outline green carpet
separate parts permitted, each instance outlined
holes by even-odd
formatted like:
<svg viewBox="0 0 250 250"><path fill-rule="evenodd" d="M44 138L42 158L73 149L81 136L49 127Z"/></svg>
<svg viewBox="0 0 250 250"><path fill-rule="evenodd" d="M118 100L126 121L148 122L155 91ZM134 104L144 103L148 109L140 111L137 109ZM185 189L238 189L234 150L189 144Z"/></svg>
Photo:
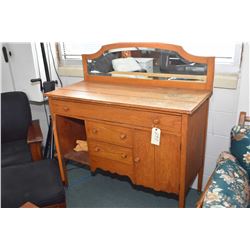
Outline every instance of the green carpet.
<svg viewBox="0 0 250 250"><path fill-rule="evenodd" d="M177 196L168 194L161 192L155 192L150 189L139 187L132 185L128 178L115 175L99 170L98 169L95 176L91 176L91 174L87 167L77 165L70 163L67 167L67 171L69 180L69 184L66 190L67 207L74 208L141 208L174 208L178 207L178 201ZM199 192L191 188L186 199L186 207L194 207L199 197Z"/></svg>

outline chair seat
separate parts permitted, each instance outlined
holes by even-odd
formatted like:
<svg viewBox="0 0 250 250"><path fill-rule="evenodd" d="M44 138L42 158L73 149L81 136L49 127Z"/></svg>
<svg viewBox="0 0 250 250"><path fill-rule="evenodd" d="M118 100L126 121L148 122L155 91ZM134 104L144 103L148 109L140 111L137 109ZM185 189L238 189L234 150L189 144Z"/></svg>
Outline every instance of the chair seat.
<svg viewBox="0 0 250 250"><path fill-rule="evenodd" d="M26 141L27 140L20 140L18 141L10 142L1 144L1 166L3 167L7 167L7 166L19 164L31 162L32 161L32 157L30 152L29 147Z"/></svg>
<svg viewBox="0 0 250 250"><path fill-rule="evenodd" d="M65 202L65 193L63 185L61 181L57 162L54 160L44 160L40 161L32 162L26 164L10 166L6 168L2 168L2 193L1 197L2 207L9 208L15 208L19 207L28 201L33 203L39 207L43 207L56 204L63 203Z"/></svg>

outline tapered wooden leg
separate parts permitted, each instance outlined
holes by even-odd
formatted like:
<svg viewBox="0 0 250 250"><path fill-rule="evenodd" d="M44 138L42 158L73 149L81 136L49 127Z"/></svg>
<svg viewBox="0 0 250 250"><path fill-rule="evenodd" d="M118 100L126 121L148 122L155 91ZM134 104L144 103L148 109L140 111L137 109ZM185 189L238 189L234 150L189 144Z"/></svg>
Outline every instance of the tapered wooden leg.
<svg viewBox="0 0 250 250"><path fill-rule="evenodd" d="M202 185L203 177L204 167L201 167L198 173L198 183L197 188L200 193L202 190Z"/></svg>
<svg viewBox="0 0 250 250"><path fill-rule="evenodd" d="M182 181L180 184L179 199L179 208L184 208L185 206L185 200L186 192L185 183Z"/></svg>
<svg viewBox="0 0 250 250"><path fill-rule="evenodd" d="M179 207L180 208L185 208L185 191L184 193L180 193L179 196L179 205L178 203Z"/></svg>
<svg viewBox="0 0 250 250"><path fill-rule="evenodd" d="M59 166L60 173L62 182L66 187L68 184L68 180L67 176L66 169L63 158L60 146L59 144L59 140L57 130L57 121L56 116L54 116L52 117L53 125L53 130L55 142L57 154Z"/></svg>

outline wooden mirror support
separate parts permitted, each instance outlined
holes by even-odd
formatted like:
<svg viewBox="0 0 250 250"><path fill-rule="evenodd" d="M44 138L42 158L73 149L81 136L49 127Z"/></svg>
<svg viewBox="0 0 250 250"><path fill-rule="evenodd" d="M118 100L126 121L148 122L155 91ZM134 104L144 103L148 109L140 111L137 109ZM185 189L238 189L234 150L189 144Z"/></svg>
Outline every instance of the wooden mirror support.
<svg viewBox="0 0 250 250"><path fill-rule="evenodd" d="M195 56L188 53L180 46L168 44L156 43L118 43L103 46L98 52L88 55L82 55L84 75L86 81L110 82L110 81L118 83L133 84L137 83L149 86L175 87L179 88L202 89L211 90L213 86L214 64L214 57L205 57ZM117 61L118 58L135 59L134 62L140 64L139 59L152 59L152 65L149 70L144 70L147 72L138 72L138 67L136 72L120 71L115 71L112 62ZM94 68L93 72L99 72L94 74L90 72L89 66L93 61L98 63L100 67ZM198 69L201 70L203 65L205 70L199 73ZM100 63L107 64L101 67ZM179 61L182 65L177 65ZM108 64L111 64L110 68ZM96 71L101 70L102 72Z"/></svg>
<svg viewBox="0 0 250 250"><path fill-rule="evenodd" d="M83 55L84 81L47 93L51 112L57 153L62 180L67 184L67 175L65 169L65 163L67 159L74 160L82 164L87 164L93 174L97 168L121 175L128 176L133 184L178 195L179 199L179 207L184 207L186 194L198 174L198 188L201 192L202 183L206 136L209 99L212 93L214 70L214 58L194 56L187 53L180 46L157 43L118 43L103 46L98 52L90 55ZM86 140L88 145L88 152L73 152L77 140ZM161 130L159 145L151 143L152 127ZM117 65L121 58L123 62L133 62L128 65ZM105 57L109 51L116 54ZM108 59L108 68L105 60Z"/></svg>

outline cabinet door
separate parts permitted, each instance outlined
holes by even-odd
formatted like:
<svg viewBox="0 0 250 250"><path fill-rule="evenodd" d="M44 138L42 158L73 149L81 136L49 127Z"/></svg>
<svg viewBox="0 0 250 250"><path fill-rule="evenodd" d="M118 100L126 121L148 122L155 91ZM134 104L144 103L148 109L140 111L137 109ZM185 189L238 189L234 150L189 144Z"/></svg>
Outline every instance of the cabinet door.
<svg viewBox="0 0 250 250"><path fill-rule="evenodd" d="M155 187L157 190L175 193L179 193L179 187L180 165L180 136L175 135L166 133L167 132L161 131L160 145L155 147Z"/></svg>
<svg viewBox="0 0 250 250"><path fill-rule="evenodd" d="M142 186L154 188L154 145L151 144L151 132L149 131L139 130L135 130L134 133L134 165L135 177L135 181L137 185L142 185Z"/></svg>

